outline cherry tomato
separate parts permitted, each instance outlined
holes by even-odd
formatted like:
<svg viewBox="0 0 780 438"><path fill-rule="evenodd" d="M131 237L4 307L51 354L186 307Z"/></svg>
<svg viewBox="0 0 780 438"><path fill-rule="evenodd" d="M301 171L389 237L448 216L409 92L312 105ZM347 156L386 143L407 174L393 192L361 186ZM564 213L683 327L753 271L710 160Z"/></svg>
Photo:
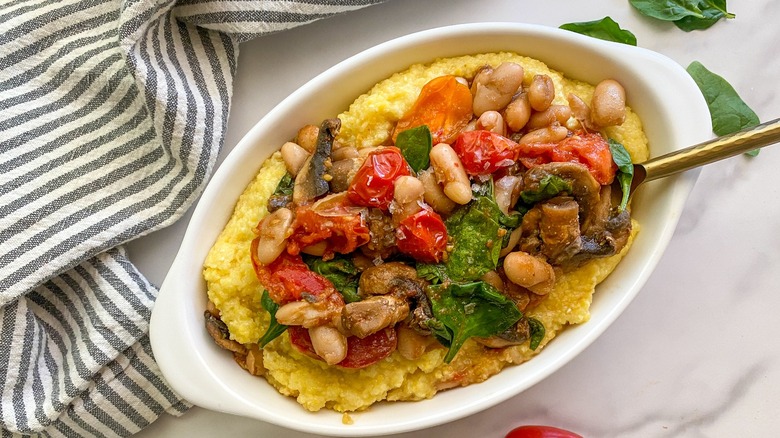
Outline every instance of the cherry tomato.
<svg viewBox="0 0 780 438"><path fill-rule="evenodd" d="M394 327L388 327L362 339L355 336L350 336L347 340L347 355L337 366L356 369L365 367L375 363L389 356L397 348L397 337ZM288 328L291 344L302 353L314 358L319 358L315 352L307 329L299 326L290 326Z"/></svg>
<svg viewBox="0 0 780 438"><path fill-rule="evenodd" d="M455 76L449 75L435 78L427 83L422 89L416 101L412 107L398 122L392 138L394 142L399 132L426 124L431 132L433 143L451 143L462 129L469 123L472 115L472 96L468 86L458 81Z"/></svg>
<svg viewBox="0 0 780 438"><path fill-rule="evenodd" d="M461 133L452 146L468 173L472 175L484 175L491 174L500 168L510 166L516 161L520 152L520 146L515 142L494 132L482 130Z"/></svg>
<svg viewBox="0 0 780 438"><path fill-rule="evenodd" d="M599 133L590 133L580 132L555 144L536 144L520 145L520 154L519 161L527 167L550 162L573 162L582 164L586 166L596 181L603 185L610 184L614 179L617 167L613 161L608 142Z"/></svg>
<svg viewBox="0 0 780 438"><path fill-rule="evenodd" d="M359 212L346 210L339 214L329 214L325 216L308 206L302 206L296 209L295 219L292 225L293 232L289 238L287 251L292 254L298 254L302 248L324 241L328 244L322 257L329 258L336 252L346 254L353 251L370 240L370 233L364 217Z"/></svg>
<svg viewBox="0 0 780 438"><path fill-rule="evenodd" d="M254 239L251 246L252 260L256 275L261 284L265 287L273 301L279 304L283 304L301 299L304 292L318 297L322 297L337 304L340 299L343 305L343 299L330 281L325 277L310 270L299 255L291 255L284 252L273 262L267 265L263 265L256 260L256 252L258 239Z"/></svg>
<svg viewBox="0 0 780 438"><path fill-rule="evenodd" d="M412 257L419 261L434 263L441 261L447 242L447 230L441 217L433 211L428 209L424 209L407 217L401 221L396 231L396 243L399 251Z"/></svg>
<svg viewBox="0 0 780 438"><path fill-rule="evenodd" d="M583 438L582 436L566 430L554 427L533 425L526 426L521 426L514 429L507 434L505 438Z"/></svg>
<svg viewBox="0 0 780 438"><path fill-rule="evenodd" d="M409 167L399 149L395 147L385 147L370 153L355 175L348 189L347 194L349 201L358 206L374 207L386 210L393 199L394 191L394 181L401 176L410 175Z"/></svg>

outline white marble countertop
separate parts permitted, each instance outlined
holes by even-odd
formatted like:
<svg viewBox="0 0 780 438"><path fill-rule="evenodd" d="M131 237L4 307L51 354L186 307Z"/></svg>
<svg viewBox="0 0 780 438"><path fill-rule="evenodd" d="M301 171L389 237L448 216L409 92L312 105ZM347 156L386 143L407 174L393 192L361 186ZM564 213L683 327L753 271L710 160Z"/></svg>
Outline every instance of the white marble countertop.
<svg viewBox="0 0 780 438"><path fill-rule="evenodd" d="M774 436L780 425L780 326L777 309L780 297L780 146L770 146L753 159L741 156L704 167L686 206L674 238L651 278L630 306L600 338L566 366L523 393L486 411L434 429L398 435L403 438L500 436L520 424L546 424L567 428L589 437L680 437ZM704 31L686 33L669 24L643 18L624 0L592 2L559 0L533 2L514 0L391 0L385 3L242 44L223 158L261 116L300 85L332 65L375 44L418 30L464 22L501 21L543 24L556 27L566 22L597 20L608 15L638 36L638 45L661 53L686 66L695 59L727 79L764 122L780 116L780 57L776 56L780 39L780 4L772 0L730 1L728 7L737 17ZM311 436L253 420L194 408L180 418L165 416L138 435L145 437L253 436L294 437ZM160 285L181 241L189 216L170 227L129 244L131 258L154 283Z"/></svg>

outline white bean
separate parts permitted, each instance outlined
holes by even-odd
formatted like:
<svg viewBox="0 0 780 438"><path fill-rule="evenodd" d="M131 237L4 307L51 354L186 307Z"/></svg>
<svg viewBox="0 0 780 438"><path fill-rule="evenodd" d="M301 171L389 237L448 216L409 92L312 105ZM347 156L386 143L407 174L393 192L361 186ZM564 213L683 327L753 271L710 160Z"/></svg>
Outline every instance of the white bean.
<svg viewBox="0 0 780 438"><path fill-rule="evenodd" d="M517 95L507 106L505 110L505 120L508 126L514 131L519 131L524 128L529 120L531 113L531 108L527 93L524 92Z"/></svg>
<svg viewBox="0 0 780 438"><path fill-rule="evenodd" d="M558 124L565 125L572 115L572 111L570 107L566 105L550 105L546 110L532 114L526 126L527 130L533 130L545 127L557 122Z"/></svg>
<svg viewBox="0 0 780 438"><path fill-rule="evenodd" d="M473 111L475 115L480 116L486 111L493 110L497 111L505 108L522 84L524 73L523 67L517 64L509 62L501 63L497 68L487 67L481 70L476 75L472 84L473 104Z"/></svg>
<svg viewBox="0 0 780 438"><path fill-rule="evenodd" d="M521 137L518 143L522 144L543 143L556 143L561 141L567 137L569 132L566 127L555 124L547 127L531 131Z"/></svg>
<svg viewBox="0 0 780 438"><path fill-rule="evenodd" d="M507 279L518 285L526 288L536 294L543 295L551 291L555 282L555 274L551 265L545 261L522 251L516 251L508 254L504 259L503 266Z"/></svg>
<svg viewBox="0 0 780 438"><path fill-rule="evenodd" d="M531 107L537 111L544 111L550 106L555 96L554 84L551 78L547 75L535 75L533 78L531 83L528 88L528 96Z"/></svg>
<svg viewBox="0 0 780 438"><path fill-rule="evenodd" d="M282 252L286 248L287 232L291 225L293 220L293 215L292 211L286 208L281 208L269 214L258 224L259 235L256 255L258 261L264 265L271 264Z"/></svg>
<svg viewBox="0 0 780 438"><path fill-rule="evenodd" d="M424 201L433 208L437 213L448 214L458 205L447 197L441 186L437 181L432 169L427 169L418 173L418 177L424 187Z"/></svg>
<svg viewBox="0 0 780 438"><path fill-rule="evenodd" d="M517 201L519 197L519 190L522 179L519 177L510 175L506 175L495 182L494 193L497 205L504 214L509 214L509 210Z"/></svg>
<svg viewBox="0 0 780 438"><path fill-rule="evenodd" d="M327 364L332 365L339 363L346 357L347 351L347 338L334 327L327 325L323 325L310 328L308 330L314 350Z"/></svg>
<svg viewBox="0 0 780 438"><path fill-rule="evenodd" d="M400 323L396 330L397 336L397 351L405 358L411 360L416 360L424 354L431 341L430 337L421 335L412 329Z"/></svg>
<svg viewBox="0 0 780 438"><path fill-rule="evenodd" d="M318 305L305 301L293 301L280 306L277 310L275 317L280 324L287 325L302 326L308 328L323 324L332 320L334 315L337 314L336 310L324 305Z"/></svg>
<svg viewBox="0 0 780 438"><path fill-rule="evenodd" d="M430 153L430 159L438 182L442 184L444 193L453 201L459 204L464 205L471 201L472 197L472 193L470 181L461 161L452 147L445 143L439 143L433 147Z"/></svg>
<svg viewBox="0 0 780 438"><path fill-rule="evenodd" d="M308 151L299 145L293 142L286 142L281 148L281 155L285 164L287 171L294 176L296 176L310 155Z"/></svg>
<svg viewBox="0 0 780 438"><path fill-rule="evenodd" d="M315 151L319 132L319 127L315 125L306 125L298 130L296 140L297 144L306 149L309 153L313 153Z"/></svg>
<svg viewBox="0 0 780 438"><path fill-rule="evenodd" d="M625 91L621 84L612 79L608 79L601 82L596 86L591 103L591 119L593 123L600 127L619 125L625 121L626 113L626 96Z"/></svg>
<svg viewBox="0 0 780 438"><path fill-rule="evenodd" d="M493 132L503 136L505 132L504 118L499 112L490 110L492 111L485 111L479 118L477 122L477 127L481 129Z"/></svg>

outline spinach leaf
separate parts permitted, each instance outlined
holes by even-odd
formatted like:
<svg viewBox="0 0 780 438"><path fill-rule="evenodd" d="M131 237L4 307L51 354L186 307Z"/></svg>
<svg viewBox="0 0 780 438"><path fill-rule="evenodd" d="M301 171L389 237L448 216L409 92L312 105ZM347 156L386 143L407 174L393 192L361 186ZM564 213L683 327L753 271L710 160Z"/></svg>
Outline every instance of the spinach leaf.
<svg viewBox="0 0 780 438"><path fill-rule="evenodd" d="M682 30L689 32L695 30L703 30L709 28L722 18L731 19L736 16L726 10L726 0L704 0L699 2L698 6L705 18L699 18L692 16L687 16L675 21L675 25Z"/></svg>
<svg viewBox="0 0 780 438"><path fill-rule="evenodd" d="M359 271L350 259L338 253L332 260L325 261L318 257L314 256L304 255L303 260L309 267L313 271L325 277L332 282L334 286L341 294L344 298L345 302L349 303L361 300L358 294Z"/></svg>
<svg viewBox="0 0 780 438"><path fill-rule="evenodd" d="M447 269L447 276L456 281L472 281L480 278L487 272L496 268L503 241L501 227L497 220L501 212L491 199L485 196L478 196L468 204L457 209L445 222L448 234L453 240L453 249L450 253L445 265Z"/></svg>
<svg viewBox="0 0 780 438"><path fill-rule="evenodd" d="M630 155L623 145L609 137L608 142L613 160L618 168L617 178L621 187L622 193L621 203L619 207L620 212L624 211L627 205L629 199L632 179L634 174L634 169Z"/></svg>
<svg viewBox="0 0 780 438"><path fill-rule="evenodd" d="M727 135L759 124L760 120L753 110L742 100L734 88L722 77L710 71L699 62L694 61L687 68L688 73L692 76L704 96L709 108L714 132L719 136ZM749 155L754 156L758 154L758 150L748 152Z"/></svg>
<svg viewBox="0 0 780 438"><path fill-rule="evenodd" d="M430 325L439 339L443 341L450 348L443 361L450 363L466 340L473 336L488 337L504 331L512 326L523 316L514 303L492 286L482 281L468 283L460 284L452 283L430 286L426 290L431 301L434 317L441 325L434 323Z"/></svg>
<svg viewBox="0 0 780 438"><path fill-rule="evenodd" d="M607 41L617 42L634 46L637 46L637 40L635 35L631 32L627 30L621 29L618 23L614 21L611 17L607 16L600 20L596 20L592 21L567 23L560 26L560 28Z"/></svg>
<svg viewBox="0 0 780 438"><path fill-rule="evenodd" d="M428 281L432 284L439 284L448 280L446 266L442 264L417 263L416 268L418 277L422 278Z"/></svg>
<svg viewBox="0 0 780 438"><path fill-rule="evenodd" d="M259 339L258 343L262 347L283 333L288 327L277 322L275 315L279 307L279 305L272 300L268 292L264 290L261 297L261 304L265 310L269 312L270 316L270 324L264 335Z"/></svg>
<svg viewBox="0 0 780 438"><path fill-rule="evenodd" d="M432 147L432 137L429 128L425 125L405 130L398 134L395 144L401 151L407 162L414 171L418 172L429 167L429 154Z"/></svg>
<svg viewBox="0 0 780 438"><path fill-rule="evenodd" d="M521 192L520 199L526 204L534 204L541 201L552 198L562 192L571 192L572 188L570 183L559 177L554 175L547 175L540 180L538 190L526 190Z"/></svg>
<svg viewBox="0 0 780 438"><path fill-rule="evenodd" d="M545 327L538 319L528 317L527 320L529 324L530 331L530 335L529 348L532 350L536 350L544 338L545 334Z"/></svg>
<svg viewBox="0 0 780 438"><path fill-rule="evenodd" d="M631 5L644 15L664 21L675 21L690 16L701 19L706 18L698 6L700 0L629 0Z"/></svg>
<svg viewBox="0 0 780 438"><path fill-rule="evenodd" d="M287 205L292 202L294 183L295 178L288 172L280 180L274 192L269 198L267 206L268 211L272 212Z"/></svg>

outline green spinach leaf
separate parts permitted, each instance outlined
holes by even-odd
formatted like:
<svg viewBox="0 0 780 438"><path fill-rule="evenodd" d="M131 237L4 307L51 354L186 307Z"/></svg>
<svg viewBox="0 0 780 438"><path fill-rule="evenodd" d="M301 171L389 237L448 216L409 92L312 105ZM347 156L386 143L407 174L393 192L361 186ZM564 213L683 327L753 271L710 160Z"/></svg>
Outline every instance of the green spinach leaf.
<svg viewBox="0 0 780 438"><path fill-rule="evenodd" d="M439 284L448 280L447 271L445 264L439 264L417 263L416 268L418 277L422 278L428 281L432 284Z"/></svg>
<svg viewBox="0 0 780 438"><path fill-rule="evenodd" d="M426 288L430 298L434 317L440 324L435 323L429 324L438 338L444 342L449 348L444 360L447 364L453 359L466 340L473 336L488 337L504 331L512 326L523 316L514 303L492 286L482 281L461 284L451 283L430 286Z"/></svg>
<svg viewBox="0 0 780 438"><path fill-rule="evenodd" d="M735 18L735 14L729 13L726 9L726 0L701 0L698 5L704 18L700 18L692 16L687 16L675 21L675 25L682 30L689 32L695 30L703 30L708 28L715 24L719 20L724 18L729 19Z"/></svg>
<svg viewBox="0 0 780 438"><path fill-rule="evenodd" d="M689 16L702 19L705 17L698 5L700 0L629 0L631 5L644 15L664 21L675 21Z"/></svg>
<svg viewBox="0 0 780 438"><path fill-rule="evenodd" d="M709 108L714 132L719 136L727 135L759 124L760 120L756 114L740 97L736 91L725 79L709 70L699 62L695 61L686 68L688 72L697 84L703 94ZM754 156L758 154L758 149L747 154Z"/></svg>
<svg viewBox="0 0 780 438"><path fill-rule="evenodd" d="M617 42L629 45L636 46L637 42L636 36L631 32L625 29L621 29L618 23L614 21L611 17L607 16L600 20L596 20L592 21L567 23L560 26L560 28L607 41Z"/></svg>
<svg viewBox="0 0 780 438"><path fill-rule="evenodd" d="M559 177L554 175L547 175L540 180L538 190L526 190L521 192L520 199L526 204L530 205L556 196L562 192L571 192L572 188L570 183Z"/></svg>
<svg viewBox="0 0 780 438"><path fill-rule="evenodd" d="M496 268L503 241L501 227L497 218L502 214L491 198L484 196L477 196L470 203L457 209L445 222L449 236L452 236L453 248L445 264L448 277L456 281L472 281L480 278L487 272Z"/></svg>
<svg viewBox="0 0 780 438"><path fill-rule="evenodd" d="M265 310L269 312L270 316L270 324L264 335L259 339L258 343L262 348L271 341L283 333L287 328L287 326L281 324L277 321L275 316L278 309L279 305L272 300L268 292L264 290L261 297L261 304Z"/></svg>
<svg viewBox="0 0 780 438"><path fill-rule="evenodd" d="M622 193L621 203L619 207L620 212L624 211L627 205L629 199L632 179L634 174L634 169L630 155L623 145L609 137L608 142L613 160L618 168L617 178L621 187Z"/></svg>
<svg viewBox="0 0 780 438"><path fill-rule="evenodd" d="M416 172L428 168L430 163L429 154L432 147L432 137L429 128L425 125L405 130L398 134L395 144L401 151L408 164Z"/></svg>
<svg viewBox="0 0 780 438"><path fill-rule="evenodd" d="M320 257L304 255L303 260L309 267L313 271L325 277L333 283L335 288L339 291L344 298L345 302L349 303L357 301L361 299L358 293L359 272L350 259L342 255L338 254L332 259L324 262Z"/></svg>
<svg viewBox="0 0 780 438"><path fill-rule="evenodd" d="M545 334L545 327L538 319L528 317L527 320L529 324L530 332L529 348L532 350L536 350L544 338Z"/></svg>
<svg viewBox="0 0 780 438"><path fill-rule="evenodd" d="M295 179L288 171L280 180L272 195L269 198L267 206L268 211L272 212L279 208L287 206L288 204L292 202L292 198Z"/></svg>

